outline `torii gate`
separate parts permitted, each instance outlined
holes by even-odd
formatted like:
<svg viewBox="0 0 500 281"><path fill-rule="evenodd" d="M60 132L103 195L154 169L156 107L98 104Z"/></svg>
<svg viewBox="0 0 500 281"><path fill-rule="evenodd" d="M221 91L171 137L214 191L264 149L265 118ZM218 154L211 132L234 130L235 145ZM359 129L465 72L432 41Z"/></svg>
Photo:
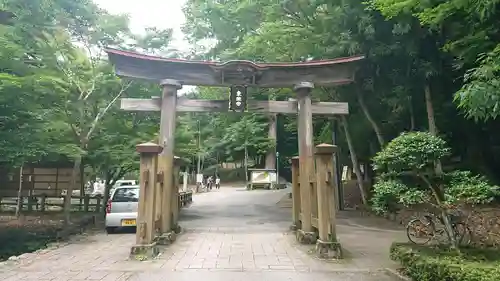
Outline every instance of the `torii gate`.
<svg viewBox="0 0 500 281"><path fill-rule="evenodd" d="M159 83L163 89L162 96L149 99L141 99L125 98L121 100L121 109L135 111L161 111L159 146L163 147L158 162L158 174L162 176L163 189L161 196L161 208L157 208L156 212L145 212L147 214L161 217L160 228L163 237L170 237L172 230L177 228L177 221L170 215L172 212L171 199L174 193L172 168L174 164L174 136L177 112L229 112L229 100L204 100L178 99L177 91L184 85L227 87L241 86L267 88L278 88L293 87L297 97L297 101L248 101L247 109L251 112L259 112L272 115L277 114L298 114L298 137L300 170L299 174L301 187L309 187L315 180L314 149L312 115L348 115L348 104L337 102L312 102L310 92L316 86L329 86L349 83L353 82L357 63L365 57L359 56L326 60L290 63L255 63L248 61L230 61L225 63L171 59L112 49L106 49L110 61L114 64L117 75L125 77L150 80ZM313 188L300 188L300 206L302 213L299 219L295 214L293 224L300 224L297 234L300 242L308 243L316 241L316 237L311 220L312 208L317 205L316 188L313 184ZM153 241L142 241L138 247L145 247L144 243L155 246ZM318 212L329 212L325 209ZM291 194L297 199L297 194ZM146 215L138 213L139 217Z"/></svg>

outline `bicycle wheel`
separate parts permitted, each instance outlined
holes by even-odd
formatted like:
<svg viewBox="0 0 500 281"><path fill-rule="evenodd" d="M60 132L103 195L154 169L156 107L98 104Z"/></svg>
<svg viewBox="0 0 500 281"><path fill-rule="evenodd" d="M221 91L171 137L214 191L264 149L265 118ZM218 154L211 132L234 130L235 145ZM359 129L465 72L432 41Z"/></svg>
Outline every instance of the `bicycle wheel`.
<svg viewBox="0 0 500 281"><path fill-rule="evenodd" d="M434 232L433 225L429 222L425 222L420 219L413 219L407 224L406 231L407 236L410 241L415 244L419 245L423 245L427 243L432 239Z"/></svg>
<svg viewBox="0 0 500 281"><path fill-rule="evenodd" d="M459 245L469 245L472 241L472 232L468 226L463 223L457 223L452 227L454 228L455 238L457 241Z"/></svg>

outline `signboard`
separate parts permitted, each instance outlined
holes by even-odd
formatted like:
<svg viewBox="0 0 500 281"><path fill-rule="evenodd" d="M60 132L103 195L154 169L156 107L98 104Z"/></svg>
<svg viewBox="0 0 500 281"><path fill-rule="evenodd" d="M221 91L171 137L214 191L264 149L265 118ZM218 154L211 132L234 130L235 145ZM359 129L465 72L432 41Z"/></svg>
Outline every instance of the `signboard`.
<svg viewBox="0 0 500 281"><path fill-rule="evenodd" d="M272 171L252 171L251 174L251 183L254 184L270 184L276 182L277 178L276 176L276 172Z"/></svg>

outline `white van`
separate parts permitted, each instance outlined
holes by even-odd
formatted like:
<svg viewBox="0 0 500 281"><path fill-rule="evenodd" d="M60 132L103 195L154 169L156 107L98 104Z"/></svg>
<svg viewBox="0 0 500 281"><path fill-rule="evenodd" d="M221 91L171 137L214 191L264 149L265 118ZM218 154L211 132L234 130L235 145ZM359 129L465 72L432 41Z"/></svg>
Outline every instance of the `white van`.
<svg viewBox="0 0 500 281"><path fill-rule="evenodd" d="M110 195L117 187L128 186L134 186L138 185L136 180L117 180L113 186L110 190Z"/></svg>

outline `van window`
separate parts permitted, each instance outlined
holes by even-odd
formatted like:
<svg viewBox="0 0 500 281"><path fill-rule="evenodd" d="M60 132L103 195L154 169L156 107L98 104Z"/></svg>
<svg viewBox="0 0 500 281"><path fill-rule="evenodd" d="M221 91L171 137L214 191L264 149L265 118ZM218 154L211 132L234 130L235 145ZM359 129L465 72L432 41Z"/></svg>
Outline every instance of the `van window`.
<svg viewBox="0 0 500 281"><path fill-rule="evenodd" d="M132 180L118 180L115 184L115 186L123 186L136 185L136 181Z"/></svg>
<svg viewBox="0 0 500 281"><path fill-rule="evenodd" d="M139 188L135 187L133 188L117 188L115 192L112 199L112 202L138 202L139 196Z"/></svg>

